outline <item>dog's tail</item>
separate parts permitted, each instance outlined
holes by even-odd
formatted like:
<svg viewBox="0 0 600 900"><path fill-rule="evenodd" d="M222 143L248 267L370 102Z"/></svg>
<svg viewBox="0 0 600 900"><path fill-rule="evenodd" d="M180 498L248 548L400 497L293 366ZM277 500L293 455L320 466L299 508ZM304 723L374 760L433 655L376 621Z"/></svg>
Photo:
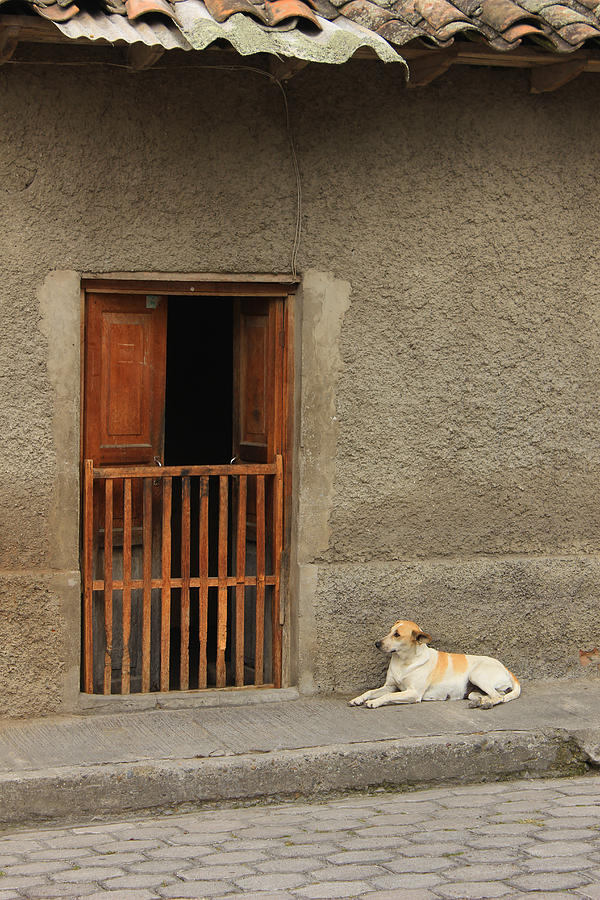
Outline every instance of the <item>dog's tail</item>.
<svg viewBox="0 0 600 900"><path fill-rule="evenodd" d="M507 670L512 682L512 689L505 694L502 699L502 702L506 703L519 697L521 693L521 687L520 683L510 670Z"/></svg>

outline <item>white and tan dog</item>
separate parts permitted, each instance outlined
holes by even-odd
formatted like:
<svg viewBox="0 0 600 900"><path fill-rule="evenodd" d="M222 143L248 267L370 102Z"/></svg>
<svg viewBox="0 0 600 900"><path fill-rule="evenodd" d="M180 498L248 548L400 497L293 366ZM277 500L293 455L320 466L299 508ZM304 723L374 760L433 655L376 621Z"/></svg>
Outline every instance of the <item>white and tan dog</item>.
<svg viewBox="0 0 600 900"><path fill-rule="evenodd" d="M498 660L492 657L468 655L438 651L426 645L432 639L413 621L401 620L393 625L388 635L374 643L376 647L391 656L385 683L382 687L368 691L348 702L352 705L374 708L388 704L420 702L424 700L452 700L465 698L469 683L481 690L469 693L470 706L487 708L518 698L521 692L520 684L513 674Z"/></svg>

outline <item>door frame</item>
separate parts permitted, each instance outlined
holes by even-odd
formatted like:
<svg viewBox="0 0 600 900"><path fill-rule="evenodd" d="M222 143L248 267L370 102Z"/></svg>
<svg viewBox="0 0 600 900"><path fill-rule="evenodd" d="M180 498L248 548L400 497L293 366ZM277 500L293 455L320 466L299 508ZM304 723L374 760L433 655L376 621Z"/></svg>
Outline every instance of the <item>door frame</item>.
<svg viewBox="0 0 600 900"><path fill-rule="evenodd" d="M86 297L88 293L119 294L153 294L165 296L185 296L203 298L257 298L281 300L283 305L282 358L283 393L281 406L282 420L280 452L283 458L283 539L280 620L283 628L282 688L290 686L290 675L294 667L289 655L290 642L289 625L293 618L289 615L291 584L289 563L292 534L292 500L295 396L294 382L295 316L295 296L300 280L290 276L230 275L183 276L179 275L122 275L115 276L89 276L81 279L81 326L80 341L81 421L83 426L84 417L86 349ZM83 487L84 427L80 431L80 483ZM82 562L82 517L80 512L80 566Z"/></svg>

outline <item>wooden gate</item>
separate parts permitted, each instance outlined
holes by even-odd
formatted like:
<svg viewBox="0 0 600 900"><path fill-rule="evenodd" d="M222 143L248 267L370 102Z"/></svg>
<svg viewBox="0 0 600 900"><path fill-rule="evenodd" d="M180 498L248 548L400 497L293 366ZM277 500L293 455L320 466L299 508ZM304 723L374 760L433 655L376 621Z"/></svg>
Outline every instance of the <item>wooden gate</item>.
<svg viewBox="0 0 600 900"><path fill-rule="evenodd" d="M283 458L277 455L274 463L198 466L155 466L95 467L89 458L84 465L83 584L83 690L89 693L119 693L237 687L248 684L281 687L281 650L280 591L283 530Z"/></svg>

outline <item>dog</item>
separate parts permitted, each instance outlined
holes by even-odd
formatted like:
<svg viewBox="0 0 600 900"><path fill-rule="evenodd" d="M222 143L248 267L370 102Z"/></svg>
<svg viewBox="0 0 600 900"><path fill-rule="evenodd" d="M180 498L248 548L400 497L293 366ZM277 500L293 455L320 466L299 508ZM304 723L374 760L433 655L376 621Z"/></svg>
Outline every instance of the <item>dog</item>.
<svg viewBox="0 0 600 900"><path fill-rule="evenodd" d="M349 701L350 705L376 708L385 705L401 703L417 703L423 700L452 700L468 698L470 707L488 708L519 698L521 691L519 680L496 658L438 651L428 646L431 637L412 621L398 620L384 638L375 642L377 648L391 657L385 683L382 687L367 691ZM478 689L467 694L469 684Z"/></svg>

